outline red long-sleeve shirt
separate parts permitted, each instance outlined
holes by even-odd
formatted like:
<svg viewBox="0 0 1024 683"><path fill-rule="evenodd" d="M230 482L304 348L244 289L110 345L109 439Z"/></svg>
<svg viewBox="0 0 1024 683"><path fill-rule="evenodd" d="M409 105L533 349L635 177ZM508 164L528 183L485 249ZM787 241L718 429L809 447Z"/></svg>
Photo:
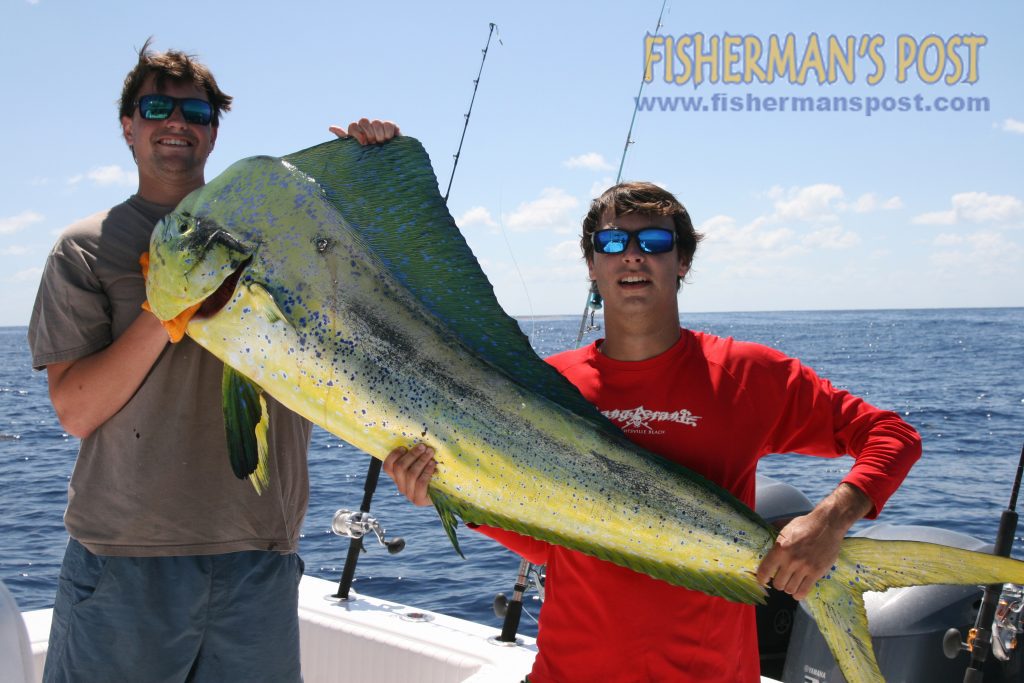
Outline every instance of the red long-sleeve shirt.
<svg viewBox="0 0 1024 683"><path fill-rule="evenodd" d="M826 457L852 454L856 462L843 480L865 492L875 504L870 516L875 516L921 454L920 439L915 430L892 412L879 410L845 391L836 389L798 361L769 348L683 329L680 340L664 354L642 362L619 362L598 353L596 344L547 359L633 441L722 485L750 507L754 506L756 462L765 454L793 452ZM531 683L598 681L613 683L676 681L739 683L760 681L754 608L681 588L586 555L500 529L477 527L481 531L536 564L548 565L538 641L539 653L530 677Z"/></svg>

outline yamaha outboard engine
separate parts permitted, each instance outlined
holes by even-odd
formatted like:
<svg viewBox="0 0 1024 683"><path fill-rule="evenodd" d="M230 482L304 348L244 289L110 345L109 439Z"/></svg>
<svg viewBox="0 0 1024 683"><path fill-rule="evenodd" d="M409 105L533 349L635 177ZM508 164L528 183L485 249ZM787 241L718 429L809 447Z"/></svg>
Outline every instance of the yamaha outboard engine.
<svg viewBox="0 0 1024 683"><path fill-rule="evenodd" d="M974 623L983 594L979 586L934 585L890 589L884 592L869 592L864 595L873 647L885 680L907 683L962 683L971 656L964 650L951 659L944 653L943 640L951 626L966 633ZM838 683L846 682L808 610L801 605L796 612L782 680L786 683ZM934 543L982 552L991 552L993 546L965 534L936 528L921 526L877 524L852 535L885 540L910 540ZM1022 680L1018 656L1005 663L990 657L983 672L985 683L1016 683Z"/></svg>

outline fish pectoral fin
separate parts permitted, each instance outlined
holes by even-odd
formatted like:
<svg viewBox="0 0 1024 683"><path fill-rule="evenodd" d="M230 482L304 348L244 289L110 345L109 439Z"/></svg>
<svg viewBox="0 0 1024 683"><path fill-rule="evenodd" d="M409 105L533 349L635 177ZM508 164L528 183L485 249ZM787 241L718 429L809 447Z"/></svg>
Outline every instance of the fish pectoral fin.
<svg viewBox="0 0 1024 683"><path fill-rule="evenodd" d="M264 287L258 283L251 283L247 285L254 308L260 312L271 323L275 323L282 320L286 320L285 316L277 305L272 294Z"/></svg>
<svg viewBox="0 0 1024 683"><path fill-rule="evenodd" d="M269 413L263 390L257 385L229 366L225 365L222 380L223 409L229 457L232 469L239 480L248 477L257 493L261 495L269 483L267 433L269 422Z"/></svg>
<svg viewBox="0 0 1024 683"><path fill-rule="evenodd" d="M428 493L437 511L442 523L444 529L456 552L465 560L465 556L461 549L456 534L456 530L458 523L454 509L448 502L447 496L428 488Z"/></svg>

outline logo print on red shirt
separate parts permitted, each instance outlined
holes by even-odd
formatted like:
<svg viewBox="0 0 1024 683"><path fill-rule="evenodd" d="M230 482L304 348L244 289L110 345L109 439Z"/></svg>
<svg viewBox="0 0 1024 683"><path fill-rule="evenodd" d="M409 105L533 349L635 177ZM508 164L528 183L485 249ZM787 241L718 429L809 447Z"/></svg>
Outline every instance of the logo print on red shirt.
<svg viewBox="0 0 1024 683"><path fill-rule="evenodd" d="M627 409L617 409L601 411L607 418L620 425L624 431L642 431L653 432L658 431L653 423L660 422L673 422L689 426L696 427L701 417L695 415L685 408L673 412L649 410L641 406L635 408Z"/></svg>

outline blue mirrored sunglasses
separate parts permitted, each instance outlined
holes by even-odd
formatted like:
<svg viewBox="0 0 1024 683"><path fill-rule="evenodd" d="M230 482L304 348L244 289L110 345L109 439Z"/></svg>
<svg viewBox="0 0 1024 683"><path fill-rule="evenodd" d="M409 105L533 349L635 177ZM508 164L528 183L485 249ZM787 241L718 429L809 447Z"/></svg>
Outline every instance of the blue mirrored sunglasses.
<svg viewBox="0 0 1024 683"><path fill-rule="evenodd" d="M592 232L592 242L595 252L603 254L619 254L626 251L631 240L635 238L641 251L648 254L656 254L667 253L673 249L675 236L674 230L658 227L649 227L634 231L629 231L619 228L613 228Z"/></svg>
<svg viewBox="0 0 1024 683"><path fill-rule="evenodd" d="M140 97L137 103L142 118L149 120L164 120L171 116L176 106L180 106L183 117L189 124L206 125L211 122L213 113L211 104L206 100L195 98L178 98L162 94L153 94Z"/></svg>

